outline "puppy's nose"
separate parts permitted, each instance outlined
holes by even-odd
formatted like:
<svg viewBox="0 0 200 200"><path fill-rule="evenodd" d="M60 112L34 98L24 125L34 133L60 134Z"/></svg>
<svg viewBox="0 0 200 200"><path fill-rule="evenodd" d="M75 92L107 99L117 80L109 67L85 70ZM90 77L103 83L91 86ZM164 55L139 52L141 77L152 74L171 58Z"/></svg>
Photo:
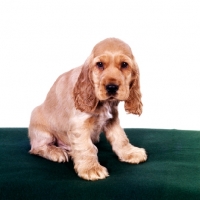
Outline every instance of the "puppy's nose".
<svg viewBox="0 0 200 200"><path fill-rule="evenodd" d="M115 94L117 91L119 87L118 85L113 84L110 84L106 85L106 90L108 93L109 94Z"/></svg>

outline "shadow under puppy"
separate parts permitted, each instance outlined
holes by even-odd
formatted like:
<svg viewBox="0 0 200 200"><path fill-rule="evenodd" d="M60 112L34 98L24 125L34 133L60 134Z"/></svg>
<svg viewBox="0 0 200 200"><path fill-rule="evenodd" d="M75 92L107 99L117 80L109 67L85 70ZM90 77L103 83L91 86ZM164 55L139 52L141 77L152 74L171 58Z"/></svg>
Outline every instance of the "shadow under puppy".
<svg viewBox="0 0 200 200"><path fill-rule="evenodd" d="M97 149L94 143L98 142L100 133L104 132L107 139L111 144L113 150L121 161L136 164L144 162L147 158L145 150L131 145L124 131L120 126L118 115L118 102L125 101L125 110L129 113L140 115L142 112L142 107L139 77L139 70L132 53L131 49L127 44L120 40L115 38L108 38L98 43L93 49L91 54L82 66L73 69L65 73L58 78L48 93L45 102L34 109L31 116L29 131L29 135L31 147L30 153L35 154L56 162L67 162L70 156L73 160L75 170L80 177L87 180L94 180L103 179L109 176L107 169L98 163Z"/></svg>

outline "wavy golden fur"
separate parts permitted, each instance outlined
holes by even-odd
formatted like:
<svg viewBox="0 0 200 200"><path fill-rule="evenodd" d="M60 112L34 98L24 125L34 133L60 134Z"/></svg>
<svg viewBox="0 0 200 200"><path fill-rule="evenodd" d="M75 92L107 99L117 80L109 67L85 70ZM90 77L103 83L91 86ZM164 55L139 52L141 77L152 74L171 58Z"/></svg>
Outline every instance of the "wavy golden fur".
<svg viewBox="0 0 200 200"><path fill-rule="evenodd" d="M148 158L144 149L135 147L129 143L129 140L120 125L117 108L120 101L125 101L125 110L129 113L141 115L142 109L139 75L139 70L132 53L131 49L127 44L120 40L115 38L109 38L102 41L95 46L91 54L82 66L75 68L70 71L65 73L58 78L50 90L43 104L35 108L32 112L29 129L29 135L31 146L30 153L35 154L56 162L66 162L71 157L74 163L75 170L80 177L87 180L95 180L107 178L108 174L107 169L99 164L97 156L97 149L94 143L98 142L100 133L104 132L114 151L121 161L136 164L143 162Z"/></svg>

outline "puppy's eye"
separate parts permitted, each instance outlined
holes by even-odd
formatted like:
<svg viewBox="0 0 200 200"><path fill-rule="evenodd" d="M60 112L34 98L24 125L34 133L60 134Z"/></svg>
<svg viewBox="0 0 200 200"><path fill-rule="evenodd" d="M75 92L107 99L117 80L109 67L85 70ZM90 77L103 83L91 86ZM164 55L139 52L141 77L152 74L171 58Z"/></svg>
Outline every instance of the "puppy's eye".
<svg viewBox="0 0 200 200"><path fill-rule="evenodd" d="M101 62L97 62L96 64L99 69L104 69L104 64Z"/></svg>
<svg viewBox="0 0 200 200"><path fill-rule="evenodd" d="M122 62L121 65L122 70L123 69L128 67L128 63L126 62Z"/></svg>

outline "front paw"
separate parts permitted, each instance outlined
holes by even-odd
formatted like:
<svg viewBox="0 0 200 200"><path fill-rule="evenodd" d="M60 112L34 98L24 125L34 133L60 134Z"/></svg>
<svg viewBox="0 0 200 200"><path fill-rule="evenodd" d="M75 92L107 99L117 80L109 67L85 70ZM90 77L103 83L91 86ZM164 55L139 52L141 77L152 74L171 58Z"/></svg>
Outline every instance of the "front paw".
<svg viewBox="0 0 200 200"><path fill-rule="evenodd" d="M103 179L109 176L108 172L106 168L102 166L97 162L98 163L93 163L91 167L91 164L85 165L87 166L82 166L77 169L75 169L78 174L78 176L86 180L92 180L92 181L96 180Z"/></svg>
<svg viewBox="0 0 200 200"><path fill-rule="evenodd" d="M122 162L126 162L134 164L139 164L141 162L145 162L147 159L147 155L145 149L132 146L133 145L129 145L124 148L123 149L120 154L119 157L119 158Z"/></svg>

